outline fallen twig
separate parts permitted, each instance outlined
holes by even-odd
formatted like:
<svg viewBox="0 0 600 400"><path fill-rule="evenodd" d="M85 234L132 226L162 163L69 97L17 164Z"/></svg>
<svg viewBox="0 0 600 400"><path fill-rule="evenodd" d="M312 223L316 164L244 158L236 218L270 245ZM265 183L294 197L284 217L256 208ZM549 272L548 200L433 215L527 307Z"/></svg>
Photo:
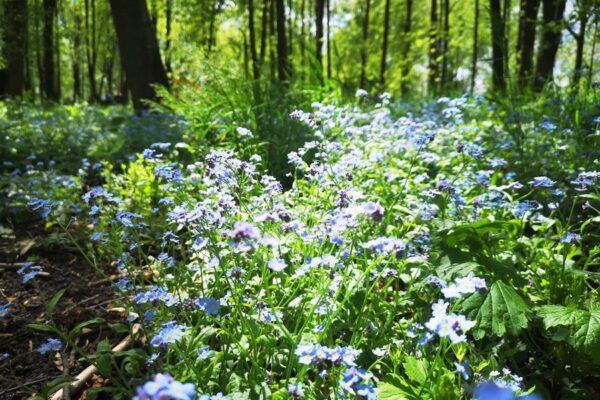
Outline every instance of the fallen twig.
<svg viewBox="0 0 600 400"><path fill-rule="evenodd" d="M69 393L72 395L83 388L83 387L98 371L97 367L93 364L85 369L79 374L75 377L75 381L69 386ZM132 343L132 339L131 335L129 335L124 339L111 350L114 352L120 352L126 350ZM63 400L63 390L62 388L49 397L49 400ZM132 330L133 334L137 333L140 328L140 324L135 324Z"/></svg>

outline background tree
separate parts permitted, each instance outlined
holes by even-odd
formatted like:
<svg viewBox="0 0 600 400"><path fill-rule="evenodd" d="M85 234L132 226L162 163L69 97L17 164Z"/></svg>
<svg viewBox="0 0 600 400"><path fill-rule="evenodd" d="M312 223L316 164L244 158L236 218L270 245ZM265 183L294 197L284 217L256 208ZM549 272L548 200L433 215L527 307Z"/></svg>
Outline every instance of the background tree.
<svg viewBox="0 0 600 400"><path fill-rule="evenodd" d="M156 38L152 23L149 16L145 0L130 0L126 2L118 0L110 0L111 9L119 45L120 56L127 76L127 82L135 108L139 110L145 107L143 100L152 100L156 98L156 93L152 85L157 84L169 87L169 83L162 63Z"/></svg>
<svg viewBox="0 0 600 400"><path fill-rule="evenodd" d="M27 42L28 12L27 2L22 0L5 0L2 8L3 14L0 21L4 27L3 33L4 51L4 57L6 61L6 68L0 68L0 95L5 94L12 96L21 96L26 86L26 65L26 50L28 46Z"/></svg>
<svg viewBox="0 0 600 400"><path fill-rule="evenodd" d="M546 83L552 81L553 77L553 71L556 59L556 54L560 45L563 27L563 16L566 4L566 0L542 0L542 12L543 18L542 33L537 55L536 68L534 86L535 90L540 91Z"/></svg>

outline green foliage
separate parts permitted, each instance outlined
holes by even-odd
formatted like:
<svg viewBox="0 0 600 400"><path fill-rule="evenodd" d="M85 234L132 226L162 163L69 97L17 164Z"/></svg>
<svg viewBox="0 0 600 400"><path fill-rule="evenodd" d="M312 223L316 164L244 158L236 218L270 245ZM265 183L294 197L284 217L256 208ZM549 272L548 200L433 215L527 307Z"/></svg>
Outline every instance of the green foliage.
<svg viewBox="0 0 600 400"><path fill-rule="evenodd" d="M538 308L537 313L543 320L544 325L546 329L559 327L564 329L556 331L553 338L556 340L567 340L574 347L578 350L589 354L597 359L600 348L600 308L596 307L592 307L589 309L581 309L574 306L547 305Z"/></svg>

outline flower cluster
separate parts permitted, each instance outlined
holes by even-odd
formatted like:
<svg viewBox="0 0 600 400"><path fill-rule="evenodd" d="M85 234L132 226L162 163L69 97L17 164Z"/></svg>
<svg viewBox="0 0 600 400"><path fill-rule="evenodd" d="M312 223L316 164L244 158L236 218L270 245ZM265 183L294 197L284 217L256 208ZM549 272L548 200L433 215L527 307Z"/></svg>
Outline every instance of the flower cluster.
<svg viewBox="0 0 600 400"><path fill-rule="evenodd" d="M132 400L193 400L196 396L196 390L194 384L190 383L183 383L176 380L168 374L156 374L152 380L137 388L137 394Z"/></svg>

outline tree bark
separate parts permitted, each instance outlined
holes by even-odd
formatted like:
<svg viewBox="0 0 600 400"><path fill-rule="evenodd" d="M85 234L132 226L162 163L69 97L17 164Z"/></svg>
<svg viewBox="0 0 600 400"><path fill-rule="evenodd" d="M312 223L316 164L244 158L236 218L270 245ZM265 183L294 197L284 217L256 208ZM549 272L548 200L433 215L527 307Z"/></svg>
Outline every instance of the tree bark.
<svg viewBox="0 0 600 400"><path fill-rule="evenodd" d="M439 79L439 51L438 28L437 0L432 0L430 10L429 44L429 54L428 77L428 92L431 94L435 93L437 84Z"/></svg>
<svg viewBox="0 0 600 400"><path fill-rule="evenodd" d="M367 52L367 48L369 33L369 26L370 4L371 6L370 0L366 0L362 31L363 31L363 40L361 46L361 67L360 84L360 88L365 89L366 85L366 67L368 55Z"/></svg>
<svg viewBox="0 0 600 400"><path fill-rule="evenodd" d="M56 0L43 0L43 70L42 83L43 91L47 99L54 101L59 101L58 92L56 87L55 72L54 35L54 26L56 14L56 8L57 4Z"/></svg>
<svg viewBox="0 0 600 400"><path fill-rule="evenodd" d="M327 35L326 34L327 42L327 49L326 53L327 59L327 76L330 80L332 76L332 71L331 48L331 37L330 12L331 14L330 5L330 0L326 0L326 25L327 31L326 29Z"/></svg>
<svg viewBox="0 0 600 400"><path fill-rule="evenodd" d="M441 69L441 84L444 88L448 85L449 77L449 38L449 32L450 0L443 0L443 31L441 45L442 71Z"/></svg>
<svg viewBox="0 0 600 400"><path fill-rule="evenodd" d="M519 28L517 44L517 80L520 87L525 88L531 84L531 75L533 71L533 60L535 41L537 16L540 4L540 0L521 0L520 6L519 23Z"/></svg>
<svg viewBox="0 0 600 400"><path fill-rule="evenodd" d="M323 44L323 38L324 34L323 23L325 8L325 0L316 0L315 5L315 30L316 34L315 38L316 42L316 58L321 68L322 68L323 64L322 50Z"/></svg>
<svg viewBox="0 0 600 400"><path fill-rule="evenodd" d="M547 82L553 82L553 71L556 59L556 55L561 42L562 22L564 12L566 4L566 0L542 0L543 26L543 30L538 50L534 87L535 91L541 91Z"/></svg>
<svg viewBox="0 0 600 400"><path fill-rule="evenodd" d="M390 6L390 0L385 0L384 13L384 26L382 48L382 52L380 68L380 78L379 80L382 87L385 85L385 74L387 62L388 41L389 33Z"/></svg>
<svg viewBox="0 0 600 400"><path fill-rule="evenodd" d="M26 86L26 57L27 41L28 37L27 32L28 15L27 6L27 2L22 0L5 0L3 7L4 15L1 21L4 27L4 53L7 67L3 72L3 82L0 82L0 95L5 94L12 96L21 96Z"/></svg>
<svg viewBox="0 0 600 400"><path fill-rule="evenodd" d="M478 49L479 42L478 37L479 17L480 13L479 6L479 0L475 0L474 20L473 35L473 45L472 54L471 71L471 75L470 92L473 93L474 91L477 73Z"/></svg>
<svg viewBox="0 0 600 400"><path fill-rule="evenodd" d="M500 0L490 0L490 9L489 7L491 24L492 50L492 83L495 90L503 90L506 88L505 75L504 76L505 68L505 44L504 42L505 38L504 27L500 2Z"/></svg>
<svg viewBox="0 0 600 400"><path fill-rule="evenodd" d="M156 100L156 93L152 85L157 84L168 87L169 83L161 59L157 41L145 0L110 0L111 11L118 40L121 61L127 75L127 85L130 91L135 110L140 110L146 107L143 100Z"/></svg>
<svg viewBox="0 0 600 400"><path fill-rule="evenodd" d="M85 0L85 17L86 39L86 47L87 69L90 92L90 101L98 101L98 95L96 81L95 77L97 56L96 33L95 0Z"/></svg>
<svg viewBox="0 0 600 400"><path fill-rule="evenodd" d="M408 87L408 83L407 78L412 65L409 59L411 44L410 36L412 27L412 20L413 0L406 0L406 12L404 21L403 26L402 66L401 73L401 91L403 95L407 92Z"/></svg>
<svg viewBox="0 0 600 400"><path fill-rule="evenodd" d="M579 9L579 32L574 35L576 42L576 52L575 65L573 77L573 86L578 87L580 79L584 75L583 64L583 55L585 43L585 38L589 16L586 9Z"/></svg>
<svg viewBox="0 0 600 400"><path fill-rule="evenodd" d="M165 51L165 59L166 69L168 73L172 73L171 56L171 34L172 12L172 6L173 0L166 0L165 19L166 28Z"/></svg>
<svg viewBox="0 0 600 400"><path fill-rule="evenodd" d="M248 0L248 23L250 47L250 51L252 63L253 77L256 80L258 80L260 76L259 62L258 59L256 45L256 38L254 20L254 4L253 0Z"/></svg>
<svg viewBox="0 0 600 400"><path fill-rule="evenodd" d="M285 16L285 9L284 0L276 0L277 36L278 69L278 77L280 81L287 81L289 71L288 60L288 54L287 52L288 48L286 35Z"/></svg>

